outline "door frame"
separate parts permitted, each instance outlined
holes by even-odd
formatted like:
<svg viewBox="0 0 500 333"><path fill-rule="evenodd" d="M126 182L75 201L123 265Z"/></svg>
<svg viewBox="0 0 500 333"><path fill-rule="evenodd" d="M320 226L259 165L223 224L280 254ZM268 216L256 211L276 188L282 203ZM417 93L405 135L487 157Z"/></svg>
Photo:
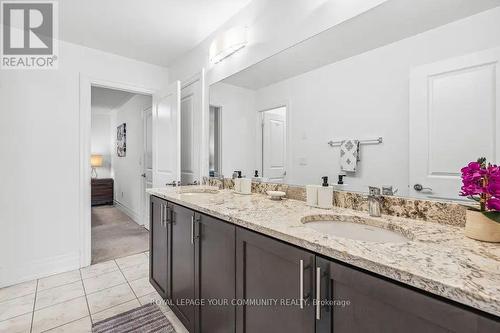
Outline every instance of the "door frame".
<svg viewBox="0 0 500 333"><path fill-rule="evenodd" d="M263 156L263 130L264 112L271 111L271 110L284 107L286 110L286 114L285 118L286 122L285 145L285 170L286 174L284 178L284 182L290 179L291 172L290 168L290 151L289 146L291 141L289 128L291 123L290 110L291 109L289 101L282 103L278 103L272 106L257 110L257 151L256 155L257 157L258 169L260 169L260 175L263 176L264 163Z"/></svg>
<svg viewBox="0 0 500 333"><path fill-rule="evenodd" d="M147 144L147 131L146 120L145 116L147 112L151 112L151 123L153 120L153 107L152 105L142 110L141 114L143 125L143 137L142 154L141 158L142 162L142 171L145 172ZM142 225L148 230L150 230L149 219L148 220L149 212L149 205L144 203L144 197L141 201L141 218L143 223ZM141 189L141 196L145 195L146 188L146 183L147 177L143 177ZM153 146L152 125L149 134L151 137L151 145ZM150 175L152 176L153 172L153 167Z"/></svg>
<svg viewBox="0 0 500 333"><path fill-rule="evenodd" d="M132 83L116 82L90 76L84 73L79 73L79 154L79 185L78 192L79 200L78 239L80 251L80 267L85 267L91 265L91 169L90 165L91 149L91 86L149 95L154 96L156 90L151 88L138 86Z"/></svg>
<svg viewBox="0 0 500 333"><path fill-rule="evenodd" d="M210 107L214 107L214 108L218 109L219 115L219 124L218 131L213 135L217 135L219 143L218 152L219 153L218 158L219 172L219 176L224 174L223 173L223 161L222 154L223 156L222 137L223 132L222 130L223 124L223 120L222 115L223 109L222 105L209 103L208 109L210 113ZM207 132L209 137L210 133L210 114L208 114L208 127ZM207 144L207 149L209 149L209 144ZM209 151L207 157L209 158ZM207 143L208 141L209 143L209 138L208 139ZM209 169L208 167L208 171L210 171Z"/></svg>

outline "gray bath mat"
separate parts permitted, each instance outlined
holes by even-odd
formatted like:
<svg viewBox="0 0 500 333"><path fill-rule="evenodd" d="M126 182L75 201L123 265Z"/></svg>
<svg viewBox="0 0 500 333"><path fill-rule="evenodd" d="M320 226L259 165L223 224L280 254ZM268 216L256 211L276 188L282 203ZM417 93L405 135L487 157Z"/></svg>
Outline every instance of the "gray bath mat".
<svg viewBox="0 0 500 333"><path fill-rule="evenodd" d="M92 327L92 332L95 333L175 333L175 329L156 304L151 303L129 311L114 316L96 323Z"/></svg>

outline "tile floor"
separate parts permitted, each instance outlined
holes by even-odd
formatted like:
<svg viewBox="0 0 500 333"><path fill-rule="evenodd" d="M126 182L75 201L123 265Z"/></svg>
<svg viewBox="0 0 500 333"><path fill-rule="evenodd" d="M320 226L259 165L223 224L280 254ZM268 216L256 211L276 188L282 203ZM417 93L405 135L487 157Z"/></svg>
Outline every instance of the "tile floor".
<svg viewBox="0 0 500 333"><path fill-rule="evenodd" d="M92 323L96 322L151 302L156 302L173 325L178 333L188 332L165 303L161 303L161 298L150 284L148 277L149 252L142 253L104 262L81 269L23 283L9 287L0 289L0 332L16 333L63 332L77 333L82 332L91 332Z"/></svg>

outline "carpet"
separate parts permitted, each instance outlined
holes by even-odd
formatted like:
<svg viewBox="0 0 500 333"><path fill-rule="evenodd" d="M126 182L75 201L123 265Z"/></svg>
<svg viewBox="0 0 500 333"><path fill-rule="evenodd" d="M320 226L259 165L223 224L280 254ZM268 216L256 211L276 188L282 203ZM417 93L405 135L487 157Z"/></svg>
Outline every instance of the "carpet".
<svg viewBox="0 0 500 333"><path fill-rule="evenodd" d="M120 210L112 206L92 207L92 215L91 219L92 223L91 237L92 247L92 264L144 252L149 250L149 234L148 230L139 225Z"/></svg>
<svg viewBox="0 0 500 333"><path fill-rule="evenodd" d="M101 321L92 325L92 333L161 333L175 333L175 329L156 304L151 303Z"/></svg>

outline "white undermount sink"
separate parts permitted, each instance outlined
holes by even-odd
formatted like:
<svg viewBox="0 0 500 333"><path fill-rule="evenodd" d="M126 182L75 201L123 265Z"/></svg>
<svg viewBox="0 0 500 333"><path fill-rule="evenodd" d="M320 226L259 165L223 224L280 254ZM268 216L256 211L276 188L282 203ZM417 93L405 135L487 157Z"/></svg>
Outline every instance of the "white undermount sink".
<svg viewBox="0 0 500 333"><path fill-rule="evenodd" d="M343 215L333 215L314 215L303 217L301 221L306 227L311 228L321 233L338 237L349 239L364 241L388 243L403 243L412 240L408 237L405 237L402 232L388 229L376 221L353 216Z"/></svg>

